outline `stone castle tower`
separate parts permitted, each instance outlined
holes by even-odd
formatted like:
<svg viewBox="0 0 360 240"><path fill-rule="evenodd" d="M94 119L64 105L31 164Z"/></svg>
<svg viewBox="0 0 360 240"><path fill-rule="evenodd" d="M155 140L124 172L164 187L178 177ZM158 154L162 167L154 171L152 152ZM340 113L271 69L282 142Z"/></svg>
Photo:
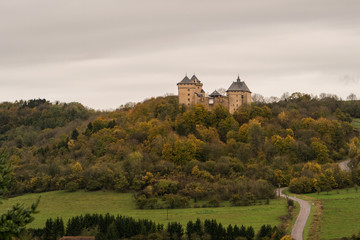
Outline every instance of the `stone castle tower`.
<svg viewBox="0 0 360 240"><path fill-rule="evenodd" d="M236 81L232 83L226 92L226 96L222 95L216 90L208 96L202 88L203 85L197 77L193 75L190 80L186 75L183 80L178 83L178 92L179 104L183 104L188 106L196 104L201 104L205 106L205 108L210 109L214 108L219 105L222 105L229 110L230 113L234 113L240 106L251 103L251 92L245 83L238 77Z"/></svg>

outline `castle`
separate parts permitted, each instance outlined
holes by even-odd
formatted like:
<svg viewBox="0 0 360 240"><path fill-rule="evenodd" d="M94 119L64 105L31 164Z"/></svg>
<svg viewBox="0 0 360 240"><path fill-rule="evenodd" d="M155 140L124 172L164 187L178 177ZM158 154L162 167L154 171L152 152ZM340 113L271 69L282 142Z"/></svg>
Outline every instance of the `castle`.
<svg viewBox="0 0 360 240"><path fill-rule="evenodd" d="M190 80L186 75L183 80L177 83L178 88L178 92L179 104L184 104L188 106L196 104L202 104L207 109L212 109L219 105L221 105L228 109L230 113L234 113L240 106L251 103L251 92L245 83L238 77L236 81L232 83L226 92L226 96L222 95L216 90L208 96L202 88L203 85L197 77L193 75Z"/></svg>

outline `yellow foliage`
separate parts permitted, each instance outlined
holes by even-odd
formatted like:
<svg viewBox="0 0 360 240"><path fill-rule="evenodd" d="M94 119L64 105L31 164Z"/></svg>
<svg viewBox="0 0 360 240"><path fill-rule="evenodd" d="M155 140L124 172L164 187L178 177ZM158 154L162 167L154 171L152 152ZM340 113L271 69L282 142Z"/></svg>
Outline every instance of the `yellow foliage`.
<svg viewBox="0 0 360 240"><path fill-rule="evenodd" d="M214 180L214 178L208 171L204 170L203 171L199 170L198 166L197 165L193 167L192 171L192 175L197 177L202 178L209 180Z"/></svg>
<svg viewBox="0 0 360 240"><path fill-rule="evenodd" d="M279 121L283 124L287 122L289 119L289 118L285 112L284 111L280 113L279 112L278 117Z"/></svg>
<svg viewBox="0 0 360 240"><path fill-rule="evenodd" d="M192 175L195 176L199 176L200 175L200 171L197 165L193 167L192 171Z"/></svg>
<svg viewBox="0 0 360 240"><path fill-rule="evenodd" d="M154 177L152 173L150 172L146 172L145 176L142 176L142 180L148 184L150 184L154 182Z"/></svg>
<svg viewBox="0 0 360 240"><path fill-rule="evenodd" d="M281 240L293 240L293 239L290 235L286 235L282 237Z"/></svg>
<svg viewBox="0 0 360 240"><path fill-rule="evenodd" d="M302 120L301 118L301 122L304 126L304 127L308 128L312 125L311 124L315 122L316 121L312 118L303 118Z"/></svg>
<svg viewBox="0 0 360 240"><path fill-rule="evenodd" d="M77 162L72 166L71 170L72 168L72 171L74 174L79 173L83 171L82 165L78 162Z"/></svg>
<svg viewBox="0 0 360 240"><path fill-rule="evenodd" d="M242 142L246 142L248 138L248 130L249 126L248 124L244 124L239 128L238 132L239 140Z"/></svg>
<svg viewBox="0 0 360 240"><path fill-rule="evenodd" d="M317 163L307 162L304 166L302 170L302 171L309 170L315 174L317 174L321 173L321 165Z"/></svg>

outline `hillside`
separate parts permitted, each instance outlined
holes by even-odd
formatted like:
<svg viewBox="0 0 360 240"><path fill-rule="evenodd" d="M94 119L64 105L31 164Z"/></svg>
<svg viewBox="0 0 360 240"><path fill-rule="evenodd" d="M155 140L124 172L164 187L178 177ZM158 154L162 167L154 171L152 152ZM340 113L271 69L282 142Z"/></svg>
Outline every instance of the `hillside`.
<svg viewBox="0 0 360 240"><path fill-rule="evenodd" d="M359 170L348 173L341 172L333 163L349 156L358 159L360 146L358 138L358 132L351 123L353 118L360 118L360 101L342 101L332 96L324 96L319 99L305 94L295 93L287 98L275 103L255 103L250 106L241 108L232 115L220 105L213 111L208 111L201 105L190 107L179 106L177 97L172 96L149 99L132 107L126 107L110 112L98 112L87 109L78 103L50 103L45 100L34 100L0 104L0 146L9 153L9 158L15 168L14 178L15 182L9 194L16 195L31 192L40 192L66 189L70 190L83 189L91 190L106 189L121 192L135 191L138 208L187 207L190 199L209 201L209 205L217 205L219 201L228 200L234 205L251 205L257 201L272 198L274 186L289 186L294 192L313 192L319 190L326 190L329 186L342 188L354 184L360 184Z"/></svg>

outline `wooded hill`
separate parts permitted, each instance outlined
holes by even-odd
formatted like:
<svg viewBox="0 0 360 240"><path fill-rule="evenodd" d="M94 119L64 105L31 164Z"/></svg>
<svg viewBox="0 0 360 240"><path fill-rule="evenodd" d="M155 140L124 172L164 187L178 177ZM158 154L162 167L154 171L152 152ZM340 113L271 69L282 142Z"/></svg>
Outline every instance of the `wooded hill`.
<svg viewBox="0 0 360 240"><path fill-rule="evenodd" d="M306 94L296 93L275 103L254 103L250 106L242 107L232 115L224 108L220 106L210 112L200 105L191 107L179 106L176 96L152 98L134 106L129 105L111 112L102 112L90 110L78 103L51 103L43 99L0 104L0 148L6 148L14 168L14 179L16 183L10 190L10 195L64 189L75 190L80 188L90 190L107 189L121 192L130 191L136 192L137 205L141 208L156 208L163 207L165 203L171 207L187 207L190 199L199 200L208 200L210 205L216 206L221 200L229 200L235 205L249 205L259 200L272 198L274 186L290 186L293 192L311 192L339 187L341 188L360 183L360 170L358 164L360 157L359 133L351 124L352 118L360 118L360 101L341 101L335 96L325 95L317 99ZM356 166L351 173L344 173L333 163L348 157L353 158Z"/></svg>

